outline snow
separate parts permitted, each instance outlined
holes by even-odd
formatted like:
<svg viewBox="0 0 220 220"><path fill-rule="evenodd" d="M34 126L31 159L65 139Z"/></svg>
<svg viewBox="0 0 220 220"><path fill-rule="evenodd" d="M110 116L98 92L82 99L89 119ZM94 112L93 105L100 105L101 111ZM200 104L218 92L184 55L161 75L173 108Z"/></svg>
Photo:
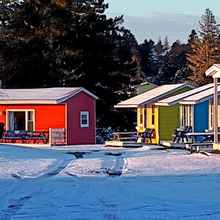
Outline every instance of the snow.
<svg viewBox="0 0 220 220"><path fill-rule="evenodd" d="M165 85L159 86L148 91L144 93L131 98L127 100L123 101L119 103L115 106L117 108L136 107L142 104L146 104L149 102L151 102L156 99L161 98L165 96L171 92L175 91L177 89L184 88L182 87L187 87L187 84L172 84L168 85Z"/></svg>
<svg viewBox="0 0 220 220"><path fill-rule="evenodd" d="M198 104L196 103L200 102L204 100L207 101L207 100L212 99L214 92L214 88L209 88L211 89L208 89L204 91L198 93L188 97L180 101L180 104ZM220 85L218 85L218 92L220 92Z"/></svg>
<svg viewBox="0 0 220 220"><path fill-rule="evenodd" d="M0 220L6 220L25 219L32 220L36 219L47 220L71 219L100 220L104 219L111 220L156 219L220 219L219 206L220 186L220 155L214 154L208 156L201 154L191 154L183 150L165 150L155 146L146 146L138 149L106 148L102 146L74 146L49 149L38 149L0 145ZM109 176L110 171L118 172L120 176Z"/></svg>
<svg viewBox="0 0 220 220"><path fill-rule="evenodd" d="M0 158L0 172L1 178L10 178L14 176L17 176L19 179L19 176L37 176L41 173L43 173L48 170L48 169L52 164L56 162L56 160L51 159L47 159L29 160L13 160L15 161L8 160L4 158Z"/></svg>
<svg viewBox="0 0 220 220"><path fill-rule="evenodd" d="M209 88L213 88L214 84L213 83L211 84L207 84L203 86L193 89L183 93L179 94L178 95L169 97L165 99L161 100L160 101L156 103L156 105L163 106L171 106L177 103L181 100L188 97L203 91L209 89Z"/></svg>
<svg viewBox="0 0 220 220"><path fill-rule="evenodd" d="M0 103L4 104L15 103L13 104L20 103L22 104L27 103L37 104L42 103L49 103L53 104L60 103L77 94L82 91L96 99L98 98L95 95L91 93L87 90L82 87L55 87L51 88L45 88L25 89L0 89Z"/></svg>

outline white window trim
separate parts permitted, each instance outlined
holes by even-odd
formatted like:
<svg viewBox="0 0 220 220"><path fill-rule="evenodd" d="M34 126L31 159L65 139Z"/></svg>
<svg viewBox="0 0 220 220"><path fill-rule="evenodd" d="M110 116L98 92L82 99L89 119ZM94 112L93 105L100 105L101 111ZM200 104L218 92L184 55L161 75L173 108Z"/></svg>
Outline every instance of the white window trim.
<svg viewBox="0 0 220 220"><path fill-rule="evenodd" d="M83 128L89 128L89 112L87 111L81 111L80 114L80 127ZM82 116L85 115L86 115L87 120L87 124L82 124Z"/></svg>
<svg viewBox="0 0 220 220"><path fill-rule="evenodd" d="M25 112L25 130L28 130L28 112L31 111L33 112L33 131L35 131L35 110L33 109L6 109L6 130L9 130L9 122L8 120L9 116L9 112Z"/></svg>
<svg viewBox="0 0 220 220"><path fill-rule="evenodd" d="M181 105L180 108L180 126L192 126L192 130L194 131L194 106L192 105ZM186 111L185 110L186 116L185 114L186 118L185 118L183 114L184 112L184 107ZM182 123L185 121L186 124Z"/></svg>
<svg viewBox="0 0 220 220"><path fill-rule="evenodd" d="M209 101L209 130L212 130L213 128L213 105L212 101Z"/></svg>

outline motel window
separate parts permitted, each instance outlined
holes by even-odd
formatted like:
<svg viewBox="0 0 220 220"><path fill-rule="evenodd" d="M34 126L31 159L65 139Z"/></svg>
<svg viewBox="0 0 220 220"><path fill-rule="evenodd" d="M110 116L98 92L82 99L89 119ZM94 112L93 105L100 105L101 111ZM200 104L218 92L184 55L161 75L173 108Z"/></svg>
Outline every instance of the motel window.
<svg viewBox="0 0 220 220"><path fill-rule="evenodd" d="M193 106L191 105L182 105L181 118L181 126L186 127L184 126L189 126L193 127Z"/></svg>
<svg viewBox="0 0 220 220"><path fill-rule="evenodd" d="M209 129L211 130L213 129L214 119L214 110L213 101L212 99L209 103ZM220 128L220 117L218 117L218 125ZM218 105L218 115L220 115L220 108ZM220 100L218 100L218 103L220 103Z"/></svg>
<svg viewBox="0 0 220 220"><path fill-rule="evenodd" d="M209 129L212 130L213 129L214 115L213 101L210 101L209 104Z"/></svg>
<svg viewBox="0 0 220 220"><path fill-rule="evenodd" d="M87 111L82 111L84 112L80 112L80 127L83 128L88 128L89 126L89 112Z"/></svg>
<svg viewBox="0 0 220 220"><path fill-rule="evenodd" d="M7 110L7 118L6 129L9 130L20 130L33 131L35 128L34 111L35 110L30 110L14 109L15 110L11 109Z"/></svg>
<svg viewBox="0 0 220 220"><path fill-rule="evenodd" d="M152 105L152 125L155 125L155 107L156 106Z"/></svg>
<svg viewBox="0 0 220 220"><path fill-rule="evenodd" d="M140 123L142 126L143 123L143 119L144 121L143 117L144 117L143 113L143 109L141 107L140 110Z"/></svg>
<svg viewBox="0 0 220 220"><path fill-rule="evenodd" d="M34 116L33 111L28 111L27 114L27 130L29 131L33 131L34 129Z"/></svg>
<svg viewBox="0 0 220 220"><path fill-rule="evenodd" d="M147 106L145 104L144 109L144 128L147 128Z"/></svg>

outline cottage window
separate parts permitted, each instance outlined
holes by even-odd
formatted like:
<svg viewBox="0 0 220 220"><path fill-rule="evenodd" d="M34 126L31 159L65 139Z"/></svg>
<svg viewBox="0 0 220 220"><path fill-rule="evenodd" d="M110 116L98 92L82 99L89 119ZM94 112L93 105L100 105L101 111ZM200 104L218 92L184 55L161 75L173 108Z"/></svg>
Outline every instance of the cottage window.
<svg viewBox="0 0 220 220"><path fill-rule="evenodd" d="M22 130L31 131L35 130L35 129L34 110L18 109L10 109L5 111L7 112L6 116L7 120L6 121L6 129L9 130Z"/></svg>
<svg viewBox="0 0 220 220"><path fill-rule="evenodd" d="M33 131L34 129L34 120L33 111L28 111L27 114L27 130L29 131Z"/></svg>
<svg viewBox="0 0 220 220"><path fill-rule="evenodd" d="M155 107L156 106L152 105L152 125L155 125Z"/></svg>
<svg viewBox="0 0 220 220"><path fill-rule="evenodd" d="M213 101L212 99L209 103L209 129L212 130L213 130L214 118L214 110ZM218 127L220 127L220 117L218 117ZM218 106L218 115L220 115L220 106ZM220 100L218 100L218 103L220 103Z"/></svg>
<svg viewBox="0 0 220 220"><path fill-rule="evenodd" d="M89 112L87 111L82 111L84 112L80 112L80 127L83 128L88 128L89 126Z"/></svg>
<svg viewBox="0 0 220 220"><path fill-rule="evenodd" d="M143 117L144 117L143 113L143 109L141 107L140 112L140 124L143 125L143 119L144 121Z"/></svg>
<svg viewBox="0 0 220 220"><path fill-rule="evenodd" d="M193 106L191 105L183 105L181 111L182 109L181 114L181 126L186 127L184 126L189 126L193 127Z"/></svg>

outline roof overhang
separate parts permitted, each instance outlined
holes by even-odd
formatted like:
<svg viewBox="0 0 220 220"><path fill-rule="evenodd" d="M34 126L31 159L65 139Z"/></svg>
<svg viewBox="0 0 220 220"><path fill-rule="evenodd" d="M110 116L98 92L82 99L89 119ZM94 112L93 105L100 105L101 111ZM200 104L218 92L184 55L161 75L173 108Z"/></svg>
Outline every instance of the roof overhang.
<svg viewBox="0 0 220 220"><path fill-rule="evenodd" d="M119 105L115 105L114 108L119 108L126 109L133 108L137 108L140 106L136 105L123 105L117 104Z"/></svg>
<svg viewBox="0 0 220 220"><path fill-rule="evenodd" d="M83 92L88 95L97 100L99 98L92 93L85 89L81 87L75 91L71 92L70 93L65 95L65 96L61 98L47 99L12 99L8 98L0 99L0 104L61 104L63 103L74 96L82 92Z"/></svg>
<svg viewBox="0 0 220 220"><path fill-rule="evenodd" d="M211 96L208 96L202 99L194 101L188 100L190 101L181 101L180 104L185 105L195 105L209 100L213 98L213 95L209 95Z"/></svg>
<svg viewBox="0 0 220 220"><path fill-rule="evenodd" d="M133 103L131 102L130 104L129 102L125 103L125 101L123 101L114 106L114 108L137 108L143 106L154 104L158 103L158 102L167 96L172 95L172 93L181 89L185 87L191 88L195 88L191 85L186 83L182 83L179 87L174 88L169 91L167 91L163 94L155 94L155 96L148 100L140 100L139 102ZM165 104L164 106L169 106ZM155 87L154 89L156 89Z"/></svg>
<svg viewBox="0 0 220 220"><path fill-rule="evenodd" d="M214 78L220 78L220 64L215 64L209 68L206 72L206 76L212 76Z"/></svg>
<svg viewBox="0 0 220 220"><path fill-rule="evenodd" d="M60 104L57 101L53 100L25 100L19 99L21 100L0 100L0 104Z"/></svg>
<svg viewBox="0 0 220 220"><path fill-rule="evenodd" d="M162 102L158 102L154 104L157 106L161 106L168 107L174 105L174 103L168 103ZM177 103L178 103L178 102L177 101Z"/></svg>

